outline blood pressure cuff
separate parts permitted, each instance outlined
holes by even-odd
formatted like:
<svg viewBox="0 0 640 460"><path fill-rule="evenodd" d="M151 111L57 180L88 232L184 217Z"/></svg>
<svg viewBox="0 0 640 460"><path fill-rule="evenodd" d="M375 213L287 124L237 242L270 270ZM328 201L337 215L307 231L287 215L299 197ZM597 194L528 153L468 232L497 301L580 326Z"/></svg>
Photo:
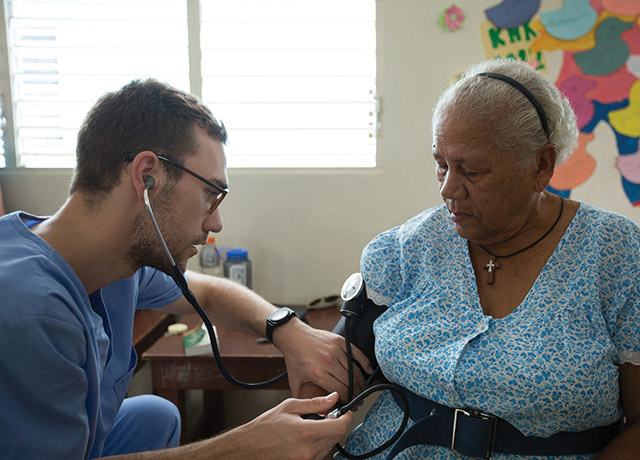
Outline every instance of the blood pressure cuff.
<svg viewBox="0 0 640 460"><path fill-rule="evenodd" d="M356 312L356 315L351 317L348 322L348 330L350 342L363 352L370 361L374 369L378 367L374 350L374 343L373 322L389 307L377 305L364 295L362 300L357 300L357 305L353 305L353 301L345 302L341 311L345 309L346 304L349 303L348 309L352 312ZM347 317L343 316L332 331L335 333L345 337L345 329L347 322Z"/></svg>

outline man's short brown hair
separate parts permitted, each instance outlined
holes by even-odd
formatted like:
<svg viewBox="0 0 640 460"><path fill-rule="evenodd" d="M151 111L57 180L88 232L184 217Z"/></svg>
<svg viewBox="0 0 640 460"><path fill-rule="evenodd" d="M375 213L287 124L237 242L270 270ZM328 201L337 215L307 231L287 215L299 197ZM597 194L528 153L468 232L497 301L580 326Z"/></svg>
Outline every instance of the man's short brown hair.
<svg viewBox="0 0 640 460"><path fill-rule="evenodd" d="M225 127L197 97L153 79L132 81L117 91L108 93L101 97L88 113L79 131L76 153L77 164L70 192L78 190L95 195L96 201L119 183L121 173L126 164L122 158L133 153L149 150L182 163L185 157L194 153L194 130L196 126L206 130L208 134L224 144L228 138ZM180 175L179 168L169 168L167 173L173 176Z"/></svg>

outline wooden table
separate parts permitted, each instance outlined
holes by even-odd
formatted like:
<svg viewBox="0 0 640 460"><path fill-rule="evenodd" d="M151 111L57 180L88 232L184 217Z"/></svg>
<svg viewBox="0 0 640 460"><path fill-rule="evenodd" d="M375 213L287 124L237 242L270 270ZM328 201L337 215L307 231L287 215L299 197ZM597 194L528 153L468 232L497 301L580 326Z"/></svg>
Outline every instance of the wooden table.
<svg viewBox="0 0 640 460"><path fill-rule="evenodd" d="M152 383L154 393L174 403L180 411L182 419L182 429L181 442L184 443L217 433L223 428L223 406L222 391L239 388L226 380L219 371L212 354L186 357L181 336L163 336L143 354L142 358L151 363ZM230 374L238 380L246 382L259 382L278 375L286 370L283 356L279 349L270 343L258 343L255 336L233 331L217 326L218 336L223 363ZM197 423L195 432L188 432L187 427L191 425L187 411L185 393L187 389L204 389L204 415L201 423ZM308 311L307 318L310 326L331 331L340 318L339 309L335 307L325 309ZM195 327L199 320L198 315L188 315L179 320ZM268 388L273 389L289 389L286 379Z"/></svg>

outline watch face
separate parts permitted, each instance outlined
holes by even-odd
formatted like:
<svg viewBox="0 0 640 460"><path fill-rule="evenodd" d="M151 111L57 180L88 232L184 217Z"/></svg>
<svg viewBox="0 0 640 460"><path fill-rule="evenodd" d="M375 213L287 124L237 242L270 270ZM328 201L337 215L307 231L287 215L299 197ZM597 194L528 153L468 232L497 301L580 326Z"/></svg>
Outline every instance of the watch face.
<svg viewBox="0 0 640 460"><path fill-rule="evenodd" d="M290 314L290 310L283 308L281 308L272 313L270 317L272 321L276 322L281 320L285 318Z"/></svg>
<svg viewBox="0 0 640 460"><path fill-rule="evenodd" d="M364 282L361 273L354 273L347 279L343 285L341 292L341 296L344 301L348 301L353 299L361 292Z"/></svg>

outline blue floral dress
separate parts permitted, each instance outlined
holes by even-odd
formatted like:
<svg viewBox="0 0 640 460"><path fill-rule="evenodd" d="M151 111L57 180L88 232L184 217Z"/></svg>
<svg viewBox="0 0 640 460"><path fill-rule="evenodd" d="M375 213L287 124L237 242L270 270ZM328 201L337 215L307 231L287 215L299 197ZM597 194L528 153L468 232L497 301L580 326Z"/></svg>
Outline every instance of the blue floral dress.
<svg viewBox="0 0 640 460"><path fill-rule="evenodd" d="M625 217L581 203L576 215L525 299L510 315L500 319L484 315L480 304L466 240L458 236L445 206L429 209L400 226L377 236L363 252L361 268L370 299L389 308L374 324L376 357L386 377L416 393L447 406L474 408L502 417L525 434L546 437L560 431L579 431L616 422L622 415L619 393L617 364L628 362L640 366L640 228ZM346 449L352 453L363 453L383 444L396 430L402 414L390 394L386 392L380 395L364 421L348 438ZM395 459L460 459L446 447L414 446L399 454ZM593 456L540 457L494 454L494 459L587 459ZM385 459L386 452L372 458Z"/></svg>

